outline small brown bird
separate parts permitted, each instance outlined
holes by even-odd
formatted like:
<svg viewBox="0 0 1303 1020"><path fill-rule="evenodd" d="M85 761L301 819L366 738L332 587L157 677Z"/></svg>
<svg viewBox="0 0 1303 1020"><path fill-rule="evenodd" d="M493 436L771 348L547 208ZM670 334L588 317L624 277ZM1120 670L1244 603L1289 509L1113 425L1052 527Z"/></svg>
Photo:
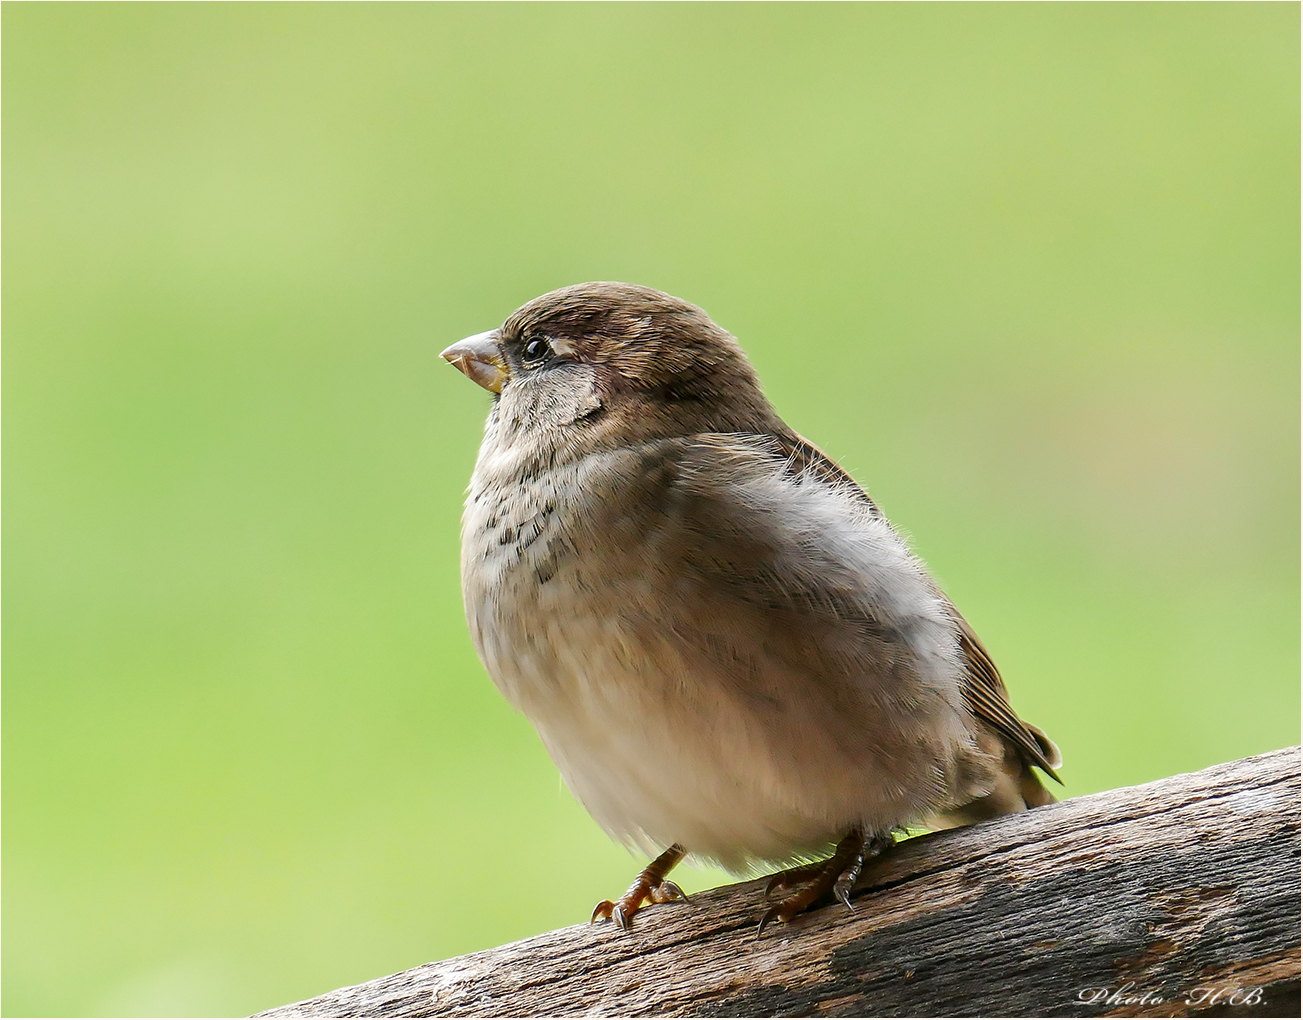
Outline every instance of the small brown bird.
<svg viewBox="0 0 1303 1020"><path fill-rule="evenodd" d="M442 356L495 395L464 510L461 581L471 635L489 675L508 700L531 720L572 792L613 839L658 855L622 897L594 909L626 929L642 904L683 898L666 873L686 855L737 872L810 861L776 875L768 891L792 889L760 921L788 920L830 892L846 903L866 856L885 849L905 827L965 824L1054 801L1032 769L1054 776L1060 752L1044 734L1015 716L996 668L971 629L872 501L845 471L778 418L738 342L695 306L649 287L589 282L544 294L515 311L501 327L454 343Z"/></svg>

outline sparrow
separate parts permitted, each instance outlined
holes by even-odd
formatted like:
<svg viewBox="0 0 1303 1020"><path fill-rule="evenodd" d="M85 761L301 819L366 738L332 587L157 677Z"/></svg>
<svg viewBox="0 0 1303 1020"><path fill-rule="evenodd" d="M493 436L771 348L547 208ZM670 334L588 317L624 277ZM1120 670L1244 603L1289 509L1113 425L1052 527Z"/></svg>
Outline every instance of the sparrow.
<svg viewBox="0 0 1303 1020"><path fill-rule="evenodd" d="M739 343L698 307L660 291L626 283L592 282L551 291L521 306L499 327L454 343L441 356L494 395L464 508L460 575L470 636L493 683L529 719L574 795L612 838L655 858L618 900L599 903L592 914L627 928L642 905L686 898L666 874L685 857L741 874L779 866L766 894L783 893L759 923L786 922L831 893L845 904L865 862L909 828L951 828L1053 802L1034 769L1056 780L1062 756L1046 735L1014 714L1000 674L975 633L872 500L847 472L778 417Z"/></svg>

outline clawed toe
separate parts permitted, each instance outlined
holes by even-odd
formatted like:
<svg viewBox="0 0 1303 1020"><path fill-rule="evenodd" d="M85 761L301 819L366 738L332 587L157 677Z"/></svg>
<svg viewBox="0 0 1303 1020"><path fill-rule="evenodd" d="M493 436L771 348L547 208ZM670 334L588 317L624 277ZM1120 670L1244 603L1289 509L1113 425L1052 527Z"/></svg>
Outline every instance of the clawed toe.
<svg viewBox="0 0 1303 1020"><path fill-rule="evenodd" d="M768 909L761 918L757 930L757 937L762 936L766 926L773 920L779 920L785 923L790 920L790 917L783 916L782 906L780 905Z"/></svg>
<svg viewBox="0 0 1303 1020"><path fill-rule="evenodd" d="M633 917L637 912L642 903L627 895L617 902L606 900L601 902L595 907L590 920L590 924L596 922L599 917L613 921L624 931L630 931Z"/></svg>
<svg viewBox="0 0 1303 1020"><path fill-rule="evenodd" d="M854 883L847 883L839 880L833 887L834 896L846 907L849 912L854 913L855 909L850 899L849 893Z"/></svg>
<svg viewBox="0 0 1303 1020"><path fill-rule="evenodd" d="M636 880L618 901L605 900L597 904L591 916L590 923L594 922L600 917L612 920L624 931L630 931L634 917L645 903L688 902L688 897L677 884L664 878L665 874L686 855L686 849L675 843L642 871Z"/></svg>
<svg viewBox="0 0 1303 1020"><path fill-rule="evenodd" d="M691 902L689 898L677 884L668 880L664 880L649 891L648 898L654 903L683 902Z"/></svg>
<svg viewBox="0 0 1303 1020"><path fill-rule="evenodd" d="M784 870L771 877L766 887L765 896L769 897L777 890L790 888L816 878L823 870L826 864L825 860L810 864L802 865Z"/></svg>

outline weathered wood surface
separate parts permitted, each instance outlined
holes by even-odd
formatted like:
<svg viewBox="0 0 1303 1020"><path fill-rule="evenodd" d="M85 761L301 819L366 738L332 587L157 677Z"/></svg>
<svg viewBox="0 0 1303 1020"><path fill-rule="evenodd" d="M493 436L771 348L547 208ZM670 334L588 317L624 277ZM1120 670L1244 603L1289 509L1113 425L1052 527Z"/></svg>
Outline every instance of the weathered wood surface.
<svg viewBox="0 0 1303 1020"><path fill-rule="evenodd" d="M649 907L626 935L610 924L580 925L385 977L261 1014L267 1016L973 1016L1298 1016L1300 963L1299 750L1295 747L1127 789L1083 797L973 827L908 839L867 869L854 896L855 915L834 903L756 937L764 882L754 881L696 894L691 903Z"/></svg>

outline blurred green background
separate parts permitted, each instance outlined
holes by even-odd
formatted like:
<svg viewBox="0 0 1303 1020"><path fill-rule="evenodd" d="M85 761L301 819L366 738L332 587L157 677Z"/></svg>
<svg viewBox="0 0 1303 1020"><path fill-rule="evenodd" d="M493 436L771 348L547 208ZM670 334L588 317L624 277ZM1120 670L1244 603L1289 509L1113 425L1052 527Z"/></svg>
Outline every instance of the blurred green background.
<svg viewBox="0 0 1303 1020"><path fill-rule="evenodd" d="M696 301L743 340L782 415L850 468L908 533L1002 664L1017 708L1063 746L1069 795L1144 781L1299 741L1299 7L1295 4L816 5L20 4L4 4L4 1011L8 1014L240 1014L587 918L593 902L624 888L638 863L609 842L567 794L531 729L492 689L470 646L459 603L458 517L489 397L436 357L446 343L494 325L536 293L589 278L639 281Z"/></svg>

